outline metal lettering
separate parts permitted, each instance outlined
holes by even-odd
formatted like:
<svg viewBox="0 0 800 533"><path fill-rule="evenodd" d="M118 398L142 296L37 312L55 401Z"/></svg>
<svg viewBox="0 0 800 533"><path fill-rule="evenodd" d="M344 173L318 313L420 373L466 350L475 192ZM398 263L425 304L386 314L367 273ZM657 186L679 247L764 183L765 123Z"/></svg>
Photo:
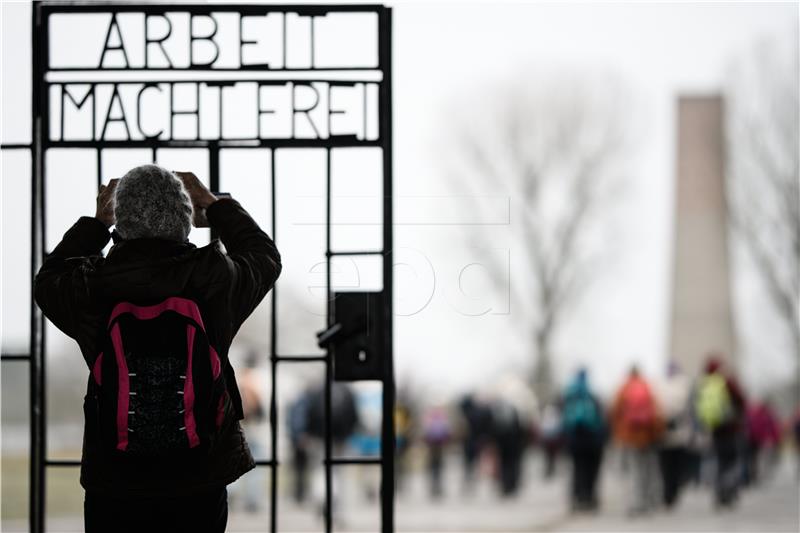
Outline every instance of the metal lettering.
<svg viewBox="0 0 800 533"><path fill-rule="evenodd" d="M111 98L108 106L103 125L103 128L100 137L101 140L105 140L105 138L107 127L110 122L122 122L125 127L128 140L131 139L130 130L128 126L124 108L118 89L118 85L114 84ZM115 101L118 102L120 110L120 115L117 117L111 117Z"/></svg>
<svg viewBox="0 0 800 533"><path fill-rule="evenodd" d="M104 62L107 52L118 50L122 52L125 63L125 68L129 68L130 66L121 31L120 30L118 22L116 18L116 14L112 13L110 22L108 27L102 52L99 63L100 69L105 68L105 64ZM112 31L115 27L119 41L119 45L110 45Z"/></svg>
<svg viewBox="0 0 800 533"><path fill-rule="evenodd" d="M217 21L213 16L199 15L192 14L190 18L190 38L189 49L190 67L211 67L217 60L219 58L220 50L219 46L214 39L219 28ZM204 63L196 63L194 59L194 50L196 41L208 41L214 48L214 56L211 61ZM195 20L201 17L209 19L213 24L213 30L210 34L203 36L195 35Z"/></svg>
<svg viewBox="0 0 800 533"><path fill-rule="evenodd" d="M165 15L151 15L147 14L145 18L145 44L144 48L145 62L145 67L150 69L150 55L149 53L151 44L158 46L167 62L169 68L173 68L173 64L165 48L163 43L170 38L172 31L172 24L169 18ZM167 25L167 30L166 34L159 38L155 39L150 39L150 21L155 18L159 18L165 21Z"/></svg>
<svg viewBox="0 0 800 533"><path fill-rule="evenodd" d="M147 89L156 89L161 92L164 92L159 85L154 83L147 83L138 91L137 98L137 127L141 135L146 139L157 139L163 134L164 130L162 129L157 133L150 135L145 133L142 126L142 96Z"/></svg>

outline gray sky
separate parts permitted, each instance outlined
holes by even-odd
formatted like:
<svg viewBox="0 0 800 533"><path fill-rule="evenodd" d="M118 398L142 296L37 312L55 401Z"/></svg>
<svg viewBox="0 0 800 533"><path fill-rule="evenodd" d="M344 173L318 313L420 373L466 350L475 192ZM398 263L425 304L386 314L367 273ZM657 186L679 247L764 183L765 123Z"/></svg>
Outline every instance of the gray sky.
<svg viewBox="0 0 800 533"><path fill-rule="evenodd" d="M457 390L491 378L505 370L523 370L529 361L527 340L515 326L514 307L486 290L478 269L464 280L469 297L459 290L459 271L480 259L482 251L467 248L463 237L476 221L457 209L465 190L445 179L437 152L448 135L447 105L472 85L532 72L609 70L626 79L636 93L634 120L641 132L640 143L630 162L632 187L617 209L615 229L623 250L610 269L594 287L556 343L557 367L562 376L580 362L589 364L603 388L611 387L634 357L652 372L660 370L667 351L671 259L674 104L677 94L719 92L729 63L766 35L790 31L797 37L797 5L760 3L644 4L397 2L394 12L394 53L395 189L398 224L395 229L396 269L396 359L399 378L412 378L430 388ZM23 240L27 208L27 184L8 179L27 168L3 153L3 347L23 346L27 322L25 274L14 252ZM21 140L11 137L29 104L29 71L23 71L29 49L29 7L3 2L3 142ZM297 225L295 237L282 240L284 256L294 258L294 274L283 280L312 308L319 275L313 271L314 255L304 253L304 235L313 240L315 229ZM65 229L77 213L90 214L93 199L90 185L63 185L54 198L65 198L70 206L57 220ZM757 384L786 375L787 354L780 354L748 379ZM283 198L301 219L314 204L301 196L315 193L299 186ZM509 243L510 227L492 226L500 248ZM266 211L249 203L249 185L242 185L245 206L257 212L257 218L268 220ZM296 174L314 166L313 161L287 162ZM483 305L494 310L481 316L468 316ZM175 164L191 159L191 154L176 154ZM521 207L510 197L510 216ZM515 250L508 245L513 270ZM497 217L505 215L500 202ZM370 238L358 233L350 239Z"/></svg>
<svg viewBox="0 0 800 533"><path fill-rule="evenodd" d="M674 159L674 104L677 94L720 92L729 64L765 35L791 31L796 39L797 6L792 4L594 4L556 3L402 5L396 11L395 71L397 180L394 188L398 195L453 194L452 183L443 180L435 162L436 148L448 132L440 107L467 84L530 69L587 70L609 69L626 78L638 93L636 122L642 130L641 143L632 159L633 188L620 207L622 255L585 301L573 325L561 335L556 349L562 372L570 370L576 362L587 362L605 387L612 386L632 359L639 359L651 372L660 370L668 349ZM398 344L401 370L413 367L412 360L422 361L431 374L446 376L453 367L477 381L491 371L495 361L505 358L512 364L524 362L528 351L508 316L464 317L447 304L447 288L442 286L427 313L397 320L398 338L429 338L420 348ZM446 270L456 228L434 226L423 232L413 227L398 227L396 240L425 250L438 270ZM757 354L779 364L759 365L747 379L758 384L787 375L787 354ZM433 318L438 327L434 336L425 325ZM508 234L498 227L498 242ZM447 348L455 338L460 348ZM443 275L439 285L447 285L449 280Z"/></svg>

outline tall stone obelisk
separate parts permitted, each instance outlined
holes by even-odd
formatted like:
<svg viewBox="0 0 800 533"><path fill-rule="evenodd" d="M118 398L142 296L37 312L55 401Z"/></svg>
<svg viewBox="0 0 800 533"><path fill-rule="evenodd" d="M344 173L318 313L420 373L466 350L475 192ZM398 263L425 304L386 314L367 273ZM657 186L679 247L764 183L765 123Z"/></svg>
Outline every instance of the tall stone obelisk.
<svg viewBox="0 0 800 533"><path fill-rule="evenodd" d="M718 352L729 364L735 360L735 338L732 320L728 243L727 204L725 190L724 157L724 109L722 96L709 96L682 96L678 98L677 121L677 148L672 323L670 356L686 371L694 375L699 372L709 352Z"/></svg>

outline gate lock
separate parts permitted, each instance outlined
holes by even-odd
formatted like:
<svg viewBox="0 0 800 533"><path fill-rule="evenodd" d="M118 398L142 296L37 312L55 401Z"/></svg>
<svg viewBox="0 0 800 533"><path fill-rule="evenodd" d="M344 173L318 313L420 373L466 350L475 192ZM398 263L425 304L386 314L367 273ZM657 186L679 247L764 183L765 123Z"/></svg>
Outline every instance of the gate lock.
<svg viewBox="0 0 800 533"><path fill-rule="evenodd" d="M318 344L320 348L328 349L332 355L334 380L341 381L381 380L383 371L384 308L382 292L340 292L334 294L332 325L326 329L317 333Z"/></svg>

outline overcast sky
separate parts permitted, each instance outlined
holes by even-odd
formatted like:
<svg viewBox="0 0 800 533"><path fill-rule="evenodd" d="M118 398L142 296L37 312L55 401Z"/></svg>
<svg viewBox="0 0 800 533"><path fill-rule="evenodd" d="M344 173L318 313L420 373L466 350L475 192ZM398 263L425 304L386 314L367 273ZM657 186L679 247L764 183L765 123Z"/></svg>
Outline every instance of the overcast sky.
<svg viewBox="0 0 800 533"><path fill-rule="evenodd" d="M612 266L579 307L572 325L563 331L556 344L557 367L562 377L579 363L589 364L603 387L611 387L634 358L652 372L660 370L668 349L674 159L674 104L680 93L719 93L731 62L768 34L791 32L797 37L797 5L760 3L644 4L398 2L394 10L394 190L399 208L395 231L396 279L397 306L395 351L399 377L454 391L494 378L502 372L524 370L530 362L530 343L516 325L514 305L506 310L495 294L472 294L496 310L480 316L468 316L476 302L459 293L459 271L480 259L481 252L465 246L464 233L472 229L469 212L450 212L466 190L445 177L436 150L448 139L448 105L473 85L532 72L563 71L610 71L626 80L636 93L635 120L642 134L629 166L633 186L618 207L616 230L622 250ZM25 274L15 250L23 246L25 222L27 185L8 178L25 170L3 153L3 350L25 347L27 320ZM3 3L3 142L25 141L27 132L16 138L16 118L29 112L29 70L24 70L29 52L29 6ZM780 353L749 380L759 384L786 375L788 356ZM91 187L65 186L58 190L66 202L91 212ZM317 278L307 264L296 264L299 273L284 283L303 293ZM289 258L305 243L286 238L280 247ZM490 227L502 247L512 229L501 225ZM68 213L57 219L66 229L74 215ZM511 221L519 205L510 197ZM475 291L485 285L475 279ZM309 192L297 188L298 197ZM512 264L516 252L509 248Z"/></svg>
<svg viewBox="0 0 800 533"><path fill-rule="evenodd" d="M430 7L426 4L402 5L395 10L396 194L453 194L452 183L442 179L432 155L448 129L440 110L443 102L472 83L510 75L524 69L610 70L625 78L638 93L637 122L643 134L632 162L633 188L619 208L624 222L619 237L625 248L608 276L597 284L579 311L575 324L560 336L557 348L562 373L571 370L577 362L588 362L605 388L612 386L632 359L639 359L652 372L661 371L668 349L674 159L674 104L678 94L720 92L730 63L767 35L790 32L797 41L797 6L793 4L640 4L634 3L600 4L553 3L541 4L445 4ZM528 345L512 341L519 336L509 316L464 317L446 304L446 289L435 296L430 312L439 326L431 336L425 325L431 318L423 315L397 320L400 369L412 368L415 359L443 377L453 368L479 382L493 362L506 356L512 364L526 361ZM426 250L434 265L447 265L454 229L449 227L397 228L397 242ZM787 375L787 354L758 354L762 363L772 357L771 364L755 366L748 380L761 384ZM415 348L412 338L431 338ZM498 228L498 241L503 239L503 228ZM427 244L438 238L439 245Z"/></svg>

